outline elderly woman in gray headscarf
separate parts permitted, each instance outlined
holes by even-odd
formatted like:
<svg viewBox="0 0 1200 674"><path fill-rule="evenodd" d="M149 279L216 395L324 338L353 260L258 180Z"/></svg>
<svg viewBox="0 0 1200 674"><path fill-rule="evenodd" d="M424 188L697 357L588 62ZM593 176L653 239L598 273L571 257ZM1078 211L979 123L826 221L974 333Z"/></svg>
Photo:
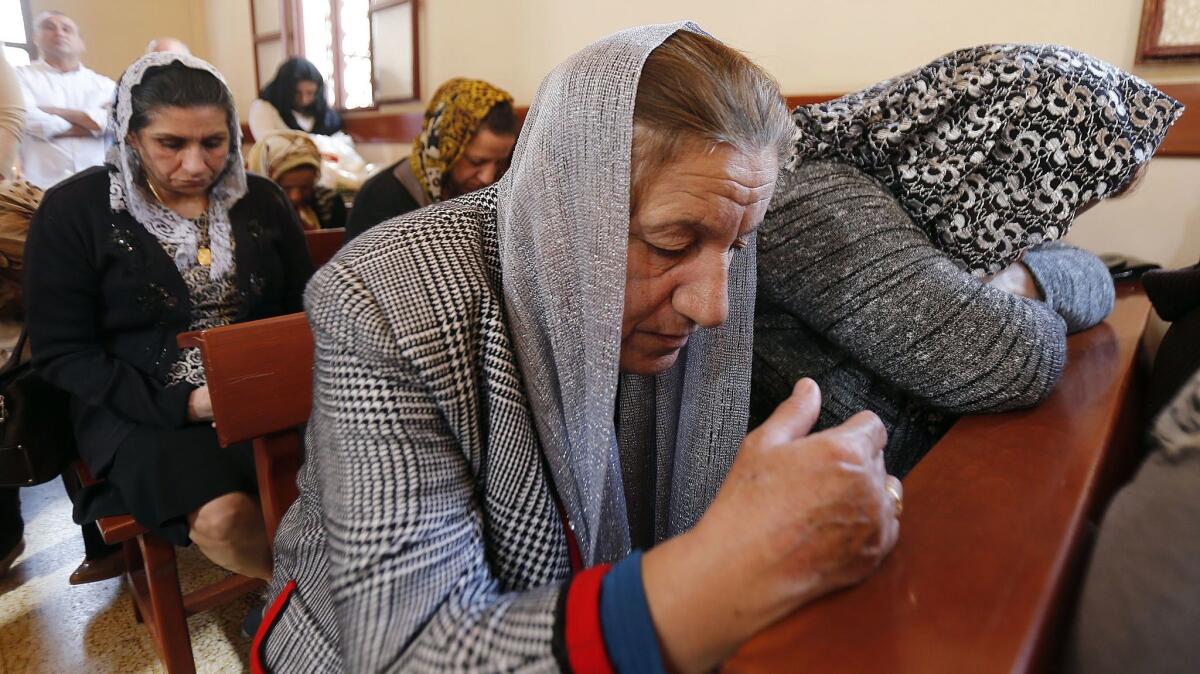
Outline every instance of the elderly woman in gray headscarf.
<svg viewBox="0 0 1200 674"><path fill-rule="evenodd" d="M299 496L278 529L271 604L251 652L254 666L273 670L422 671L676 668L684 672L711 669L752 634L817 596L864 578L891 548L898 534L899 487L882 468L883 427L869 412L819 436L806 433L819 408L819 392L806 380L757 433L745 436L755 267L754 236L794 133L775 83L749 60L686 23L635 28L602 40L571 57L545 78L526 119L511 169L499 184L377 225L316 274L306 297L316 348L314 403Z"/></svg>
<svg viewBox="0 0 1200 674"><path fill-rule="evenodd" d="M1114 288L1105 265L1090 253L1057 242L1081 211L1128 188L1146 165L1182 109L1178 103L1140 79L1086 55L1057 45L984 45L953 52L911 72L831 102L796 108L798 168L782 177L759 237L760 275L751 412L752 425L768 417L800 377L813 377L825 392L819 427L833 426L865 408L878 413L890 431L885 456L889 472L902 475L914 465L958 416L1030 407L1053 391L1066 361L1066 335L1102 322L1113 306Z"/></svg>
<svg viewBox="0 0 1200 674"><path fill-rule="evenodd" d="M25 308L34 366L47 380L72 395L71 411L79 452L92 474L105 480L78 495L74 517L81 522L126 512L142 525L181 546L194 541L206 556L228 569L259 578L270 579L271 561L257 499L253 460L248 446L219 447L203 367L196 349L181 351L175 346L178 333L298 311L311 268L299 224L281 190L266 178L246 175L240 155L240 135L231 92L210 64L182 54L156 53L141 57L122 75L109 128L115 135L106 163L66 179L46 193L30 227L25 253Z"/></svg>

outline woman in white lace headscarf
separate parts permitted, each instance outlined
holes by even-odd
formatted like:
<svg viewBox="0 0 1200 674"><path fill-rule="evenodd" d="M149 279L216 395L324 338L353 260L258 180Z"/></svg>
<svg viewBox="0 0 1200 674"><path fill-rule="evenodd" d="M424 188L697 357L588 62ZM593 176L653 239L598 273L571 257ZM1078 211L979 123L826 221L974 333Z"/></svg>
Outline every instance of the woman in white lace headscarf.
<svg viewBox="0 0 1200 674"><path fill-rule="evenodd" d="M79 452L91 472L105 481L79 493L74 516L81 523L117 513L130 513L140 524L181 546L194 541L210 559L233 571L269 579L270 559L257 502L253 461L248 446L220 447L211 424L211 408L199 353L175 347L178 333L297 311L311 268L299 223L280 189L265 178L246 175L239 152L240 136L232 96L219 73L200 59L173 53L155 53L141 57L122 75L109 127L113 140L106 165L75 174L46 193L31 225L25 253L27 327L36 370L72 396L72 414Z"/></svg>
<svg viewBox="0 0 1200 674"><path fill-rule="evenodd" d="M684 23L633 28L597 42L568 59L544 80L526 118L510 171L493 186L379 224L360 236L314 277L306 296L315 342L314 401L299 496L278 528L272 603L252 649L253 664L275 671L597 671L710 670L752 634L816 596L863 578L895 543L899 489L882 471L882 426L869 413L823 435L805 437L820 401L812 382L803 382L762 431L745 438L755 268L754 235L795 132L774 81L740 54Z"/></svg>

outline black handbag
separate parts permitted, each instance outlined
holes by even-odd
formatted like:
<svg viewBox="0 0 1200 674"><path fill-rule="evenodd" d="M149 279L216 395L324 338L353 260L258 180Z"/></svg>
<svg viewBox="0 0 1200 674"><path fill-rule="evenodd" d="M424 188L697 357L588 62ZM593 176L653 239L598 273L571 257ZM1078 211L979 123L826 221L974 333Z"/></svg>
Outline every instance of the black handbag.
<svg viewBox="0 0 1200 674"><path fill-rule="evenodd" d="M11 487L31 486L51 480L58 476L77 455L75 440L69 415L69 395L46 381L34 372L29 359L22 360L27 334L23 330L9 359L0 370L0 486Z"/></svg>

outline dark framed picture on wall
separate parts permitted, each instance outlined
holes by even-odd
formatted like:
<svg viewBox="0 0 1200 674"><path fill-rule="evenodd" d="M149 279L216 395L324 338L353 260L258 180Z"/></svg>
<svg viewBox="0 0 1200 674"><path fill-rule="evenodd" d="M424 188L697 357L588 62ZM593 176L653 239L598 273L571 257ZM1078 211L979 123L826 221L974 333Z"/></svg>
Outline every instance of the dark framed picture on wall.
<svg viewBox="0 0 1200 674"><path fill-rule="evenodd" d="M1194 60L1200 60L1200 0L1145 0L1140 27L1136 63Z"/></svg>

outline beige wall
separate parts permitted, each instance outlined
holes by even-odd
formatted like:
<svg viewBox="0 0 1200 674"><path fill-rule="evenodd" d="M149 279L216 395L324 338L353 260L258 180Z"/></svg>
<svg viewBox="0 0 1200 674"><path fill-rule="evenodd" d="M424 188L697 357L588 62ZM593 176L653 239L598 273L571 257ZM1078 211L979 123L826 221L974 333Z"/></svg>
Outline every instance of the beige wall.
<svg viewBox="0 0 1200 674"><path fill-rule="evenodd" d="M1170 267L1186 266L1200 261L1200 159L1159 158L1153 161L1146 176L1132 194L1101 204L1079 218L1066 240L1096 252L1117 252L1134 255Z"/></svg>
<svg viewBox="0 0 1200 674"><path fill-rule="evenodd" d="M201 6L202 25L207 37L206 51L199 54L211 63L224 75L234 94L239 112L244 120L250 102L257 96L256 79L249 0L196 0L196 4Z"/></svg>
<svg viewBox="0 0 1200 674"><path fill-rule="evenodd" d="M776 75L787 94L853 90L914 67L947 51L970 44L999 41L1056 42L1079 48L1157 82L1200 81L1200 66L1135 67L1133 63L1142 0L954 0L844 0L834 3L810 0L606 0L421 0L422 79L426 97L443 80L456 76L481 77L510 89L520 105L530 102L544 73L586 43L629 25L691 17L716 36L741 49ZM151 37L167 32L183 39L227 76L243 114L255 91L248 0L32 0L33 9L58 8L77 18L89 44L88 65L114 78L140 52ZM1102 205L1081 218L1069 239L1097 252L1122 251L1175 267L1200 259L1200 159L1157 159L1137 192L1115 203ZM369 158L394 156L396 148L365 149Z"/></svg>
<svg viewBox="0 0 1200 674"><path fill-rule="evenodd" d="M921 64L952 49L977 43L1005 41L1065 43L1160 82L1200 80L1200 66L1132 68L1142 0L951 0L818 0L610 0L600 3L589 0L425 0L423 5L423 81L435 84L457 74L491 78L510 89L520 103L528 103L546 71L581 46L612 32L634 24L690 18L723 40L743 50L778 77L785 92L793 94L853 90ZM499 58L504 53L514 54L512 59ZM463 48L471 40L475 48Z"/></svg>

